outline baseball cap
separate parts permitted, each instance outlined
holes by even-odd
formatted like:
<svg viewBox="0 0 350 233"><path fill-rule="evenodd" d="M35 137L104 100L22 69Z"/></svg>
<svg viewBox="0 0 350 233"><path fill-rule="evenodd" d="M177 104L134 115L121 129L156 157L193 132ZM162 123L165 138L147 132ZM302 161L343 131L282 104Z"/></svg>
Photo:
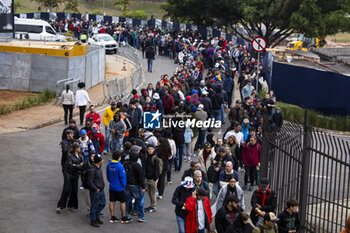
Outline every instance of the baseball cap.
<svg viewBox="0 0 350 233"><path fill-rule="evenodd" d="M245 118L243 121L244 124L249 124L249 119Z"/></svg>
<svg viewBox="0 0 350 233"><path fill-rule="evenodd" d="M241 104L242 102L240 100L236 100L236 103Z"/></svg>
<svg viewBox="0 0 350 233"><path fill-rule="evenodd" d="M208 95L208 93L205 89L204 91L202 91L203 96L204 95Z"/></svg>
<svg viewBox="0 0 350 233"><path fill-rule="evenodd" d="M273 212L267 212L264 216L264 220L274 222L278 222L279 220Z"/></svg>
<svg viewBox="0 0 350 233"><path fill-rule="evenodd" d="M68 134L74 134L74 131L73 130L67 129L65 133Z"/></svg>
<svg viewBox="0 0 350 233"><path fill-rule="evenodd" d="M116 103L117 102L113 101L112 100L111 105L116 105Z"/></svg>
<svg viewBox="0 0 350 233"><path fill-rule="evenodd" d="M158 93L154 93L153 95L153 99L157 100L161 98L160 97Z"/></svg>
<svg viewBox="0 0 350 233"><path fill-rule="evenodd" d="M191 100L191 98L192 97L188 96L187 95L186 100Z"/></svg>
<svg viewBox="0 0 350 233"><path fill-rule="evenodd" d="M199 104L197 108L197 110L203 110L204 106L203 104Z"/></svg>
<svg viewBox="0 0 350 233"><path fill-rule="evenodd" d="M269 183L269 180L266 178L261 178L260 181L259 186L264 187L268 187Z"/></svg>
<svg viewBox="0 0 350 233"><path fill-rule="evenodd" d="M211 148L211 147L210 143L205 143L204 146L204 148Z"/></svg>
<svg viewBox="0 0 350 233"><path fill-rule="evenodd" d="M76 120L72 119L68 122L71 123L72 123L76 124Z"/></svg>
<svg viewBox="0 0 350 233"><path fill-rule="evenodd" d="M80 132L81 135L86 135L87 133L85 129L82 129Z"/></svg>
<svg viewBox="0 0 350 233"><path fill-rule="evenodd" d="M98 162L102 161L102 155L98 154L95 154L94 159L94 163L100 163Z"/></svg>
<svg viewBox="0 0 350 233"><path fill-rule="evenodd" d="M186 177L185 177L184 181L181 182L182 186L186 188L194 188L193 178L189 176L188 176Z"/></svg>

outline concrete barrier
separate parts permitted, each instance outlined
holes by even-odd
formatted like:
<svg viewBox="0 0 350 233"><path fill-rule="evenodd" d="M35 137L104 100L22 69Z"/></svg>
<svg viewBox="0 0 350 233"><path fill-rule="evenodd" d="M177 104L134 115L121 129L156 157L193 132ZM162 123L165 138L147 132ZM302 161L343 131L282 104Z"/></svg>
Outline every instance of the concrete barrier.
<svg viewBox="0 0 350 233"><path fill-rule="evenodd" d="M104 80L105 76L105 52L104 48L92 46L89 46L89 52L83 56L67 57L51 56L36 54L32 54L9 52L0 52L0 89L27 91L31 91L38 92L47 89L56 90L56 82L63 79L71 78L86 82L86 90Z"/></svg>

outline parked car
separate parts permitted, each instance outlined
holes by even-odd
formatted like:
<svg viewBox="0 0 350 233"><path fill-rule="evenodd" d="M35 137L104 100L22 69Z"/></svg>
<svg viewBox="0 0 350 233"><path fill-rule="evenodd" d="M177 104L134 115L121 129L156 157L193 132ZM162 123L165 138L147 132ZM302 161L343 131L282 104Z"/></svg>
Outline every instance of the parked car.
<svg viewBox="0 0 350 233"><path fill-rule="evenodd" d="M101 46L105 48L106 52L112 52L117 53L118 45L118 44L109 34L101 33L100 34L96 34L94 35L88 40L89 44L93 45L97 45Z"/></svg>

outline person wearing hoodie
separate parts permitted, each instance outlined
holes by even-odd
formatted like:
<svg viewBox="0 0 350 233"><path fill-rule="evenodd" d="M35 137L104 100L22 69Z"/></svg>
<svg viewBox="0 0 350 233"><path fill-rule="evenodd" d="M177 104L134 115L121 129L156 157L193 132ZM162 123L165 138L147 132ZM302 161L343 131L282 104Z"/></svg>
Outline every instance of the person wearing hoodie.
<svg viewBox="0 0 350 233"><path fill-rule="evenodd" d="M103 135L100 130L100 126L98 124L94 123L92 126L91 131L90 130L87 134L90 139L91 139L95 149L96 153L101 154L102 154L105 148L105 139Z"/></svg>
<svg viewBox="0 0 350 233"><path fill-rule="evenodd" d="M74 132L74 136L73 138L74 140L78 140L80 137L80 133L78 127L76 125L76 121L73 119L72 118L69 122L69 126L63 130L62 135L62 140L65 140L67 135L66 132L68 130L72 130Z"/></svg>
<svg viewBox="0 0 350 233"><path fill-rule="evenodd" d="M217 212L215 216L215 223L216 229L218 233L225 233L229 226L233 224L236 220L238 215L243 211L239 205L239 200L237 196L233 194L230 194L227 198L225 203L223 205Z"/></svg>
<svg viewBox="0 0 350 233"><path fill-rule="evenodd" d="M158 113L164 114L164 111L163 102L160 98L160 95L158 93L154 93L153 96L154 101L155 99L155 105L156 109L160 112Z"/></svg>
<svg viewBox="0 0 350 233"><path fill-rule="evenodd" d="M283 116L280 108L278 106L275 110L275 112L273 113L271 118L273 123L272 122L272 127L281 128L283 124Z"/></svg>
<svg viewBox="0 0 350 233"><path fill-rule="evenodd" d="M112 122L111 120L108 127L110 130L112 136L111 145L111 149L112 151L121 150L125 132L126 132L126 126L124 122L121 118L121 116L119 112L116 112L114 115Z"/></svg>
<svg viewBox="0 0 350 233"><path fill-rule="evenodd" d="M146 185L150 199L150 203L151 203L150 207L144 208L148 212L156 212L156 194L157 184L160 173L160 169L159 165L160 163L156 153L154 153L155 149L153 145L148 145L147 148L147 152L146 165L145 163L146 169L145 175L146 181Z"/></svg>
<svg viewBox="0 0 350 233"><path fill-rule="evenodd" d="M293 199L289 199L286 203L287 208L282 212L278 215L279 221L277 222L278 226L278 231L281 233L294 233L299 232L300 228L300 221L299 217L298 210L299 205L297 201Z"/></svg>
<svg viewBox="0 0 350 233"><path fill-rule="evenodd" d="M130 160L127 161L124 166L126 171L127 185L125 190L126 196L126 217L130 212L129 207L131 202L134 197L135 201L135 207L138 211L138 222L145 222L146 220L144 217L144 212L145 186L145 182L141 165L137 162L139 158L139 156L137 152L134 151L130 153Z"/></svg>
<svg viewBox="0 0 350 233"><path fill-rule="evenodd" d="M217 211L221 208L226 201L228 196L232 194L236 195L239 200L239 205L243 211L244 209L245 211L244 193L240 186L237 184L238 180L236 176L232 174L230 174L228 180L229 180L228 184L227 184L221 188L217 197L216 202L216 207Z"/></svg>
<svg viewBox="0 0 350 233"><path fill-rule="evenodd" d="M247 139L249 135L249 130L250 126L249 122L250 123L248 118L245 118L242 123L241 127L241 131L244 137L244 139L242 140L247 141Z"/></svg>
<svg viewBox="0 0 350 233"><path fill-rule="evenodd" d="M253 233L251 232L255 229L254 228L249 222L249 216L247 213L241 212L237 217L234 223L228 227L228 228L225 233Z"/></svg>
<svg viewBox="0 0 350 233"><path fill-rule="evenodd" d="M114 214L115 201L120 201L120 209L122 216L121 223L129 223L132 219L126 216L126 199L125 190L127 182L126 175L124 167L120 162L122 158L123 153L120 151L114 151L112 155L112 159L107 165L106 169L107 179L109 183L109 208L111 216L110 222L113 223L120 221Z"/></svg>
<svg viewBox="0 0 350 233"><path fill-rule="evenodd" d="M350 233L350 216L349 216L346 222L346 228L339 233Z"/></svg>

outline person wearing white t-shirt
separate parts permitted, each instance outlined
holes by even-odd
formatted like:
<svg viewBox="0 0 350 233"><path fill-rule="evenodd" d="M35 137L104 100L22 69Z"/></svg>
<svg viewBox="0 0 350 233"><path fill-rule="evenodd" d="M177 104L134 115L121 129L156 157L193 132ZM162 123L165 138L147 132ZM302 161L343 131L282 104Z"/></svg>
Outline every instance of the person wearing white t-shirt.
<svg viewBox="0 0 350 233"><path fill-rule="evenodd" d="M86 90L84 90L85 86L85 83L83 82L79 82L78 85L79 90L77 90L76 95L76 99L75 104L78 108L79 106L80 116L80 124L83 125L84 118L85 114L85 111L87 103L90 103L91 105L91 101Z"/></svg>
<svg viewBox="0 0 350 233"><path fill-rule="evenodd" d="M242 153L242 149L245 143L244 138L244 136L242 132L240 132L241 130L241 125L236 125L234 129L235 130L228 131L225 136L224 139L225 145L228 141L229 137L233 135L236 139L238 143L238 151L237 157L239 165L238 171L244 171L243 166Z"/></svg>

